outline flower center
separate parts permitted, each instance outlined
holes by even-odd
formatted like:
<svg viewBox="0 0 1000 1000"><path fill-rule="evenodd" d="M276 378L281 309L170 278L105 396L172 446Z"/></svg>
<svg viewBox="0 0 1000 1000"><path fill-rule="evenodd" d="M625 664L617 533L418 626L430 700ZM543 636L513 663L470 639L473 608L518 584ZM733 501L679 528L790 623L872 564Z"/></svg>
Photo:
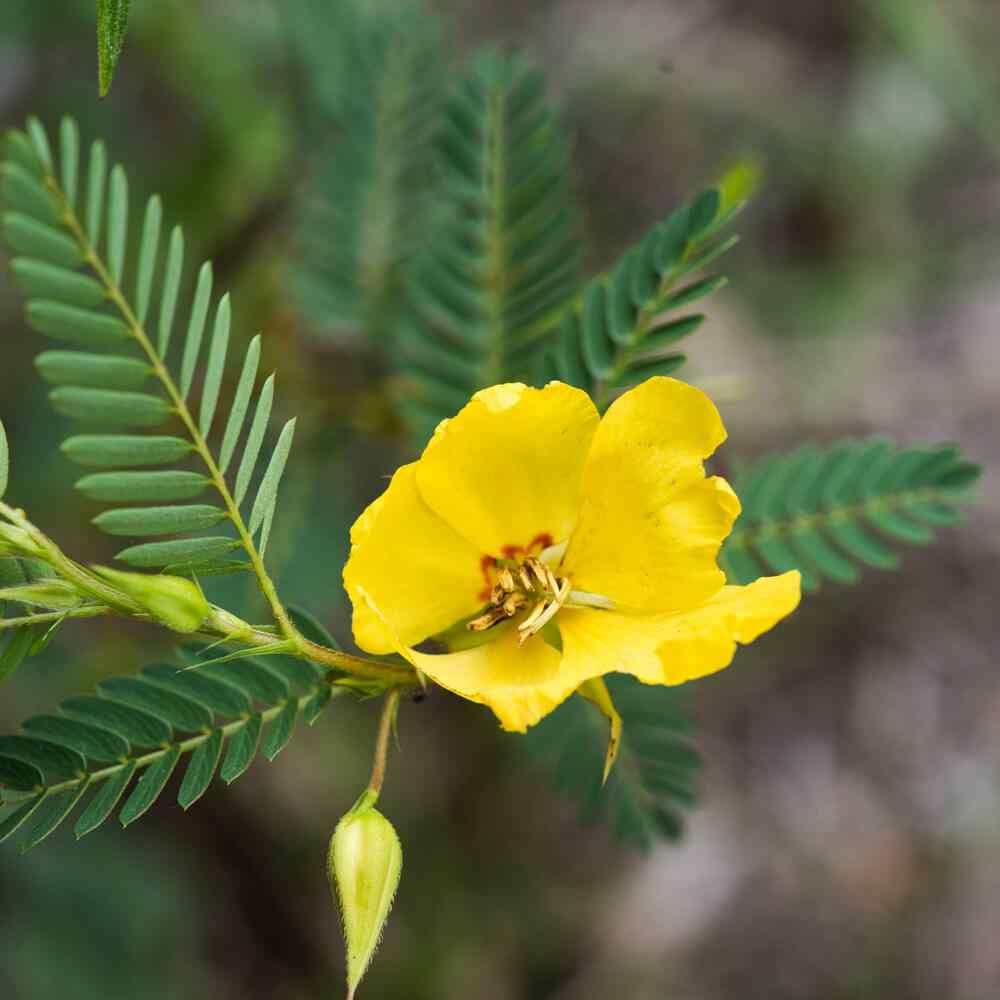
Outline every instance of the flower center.
<svg viewBox="0 0 1000 1000"><path fill-rule="evenodd" d="M496 580L489 594L490 605L484 613L466 625L469 630L477 632L485 631L504 621L526 612L517 625L521 644L538 632L552 619L568 598L571 588L569 577L556 577L551 568L534 556L528 555L506 560L496 568Z"/></svg>

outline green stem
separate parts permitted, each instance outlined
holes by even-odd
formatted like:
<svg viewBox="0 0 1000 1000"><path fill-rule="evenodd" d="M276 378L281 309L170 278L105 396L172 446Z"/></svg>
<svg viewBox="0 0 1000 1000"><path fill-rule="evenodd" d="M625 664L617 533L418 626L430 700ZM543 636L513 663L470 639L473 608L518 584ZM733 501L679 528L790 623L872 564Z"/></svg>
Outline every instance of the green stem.
<svg viewBox="0 0 1000 1000"><path fill-rule="evenodd" d="M380 719L373 762L371 777L364 796L365 800L371 804L375 802L380 794L386 771L389 742L393 724L398 710L401 692L399 688L393 688L387 693Z"/></svg>
<svg viewBox="0 0 1000 1000"><path fill-rule="evenodd" d="M68 618L77 618L94 617L111 613L112 608L105 605L92 604L65 610L41 613L15 618L0 619L0 631L19 628L19 627L53 623Z"/></svg>

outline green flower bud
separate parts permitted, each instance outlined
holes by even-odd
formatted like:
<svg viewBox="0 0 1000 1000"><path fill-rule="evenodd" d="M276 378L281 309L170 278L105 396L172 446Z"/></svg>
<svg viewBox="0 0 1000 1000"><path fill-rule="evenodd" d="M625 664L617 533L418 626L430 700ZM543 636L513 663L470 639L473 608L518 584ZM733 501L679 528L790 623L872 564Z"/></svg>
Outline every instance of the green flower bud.
<svg viewBox="0 0 1000 1000"><path fill-rule="evenodd" d="M33 555L38 553L38 549L27 532L14 526L6 524L0 524L0 555Z"/></svg>
<svg viewBox="0 0 1000 1000"><path fill-rule="evenodd" d="M347 950L348 1000L352 999L376 949L400 879L402 856L400 841L390 822L373 807L361 811L352 811L341 819L330 842L328 865L329 877L339 899Z"/></svg>
<svg viewBox="0 0 1000 1000"><path fill-rule="evenodd" d="M206 598L196 583L185 578L167 575L155 575L125 572L104 567L94 566L95 571L148 612L155 620L177 632L186 633L196 632L210 614L210 607Z"/></svg>

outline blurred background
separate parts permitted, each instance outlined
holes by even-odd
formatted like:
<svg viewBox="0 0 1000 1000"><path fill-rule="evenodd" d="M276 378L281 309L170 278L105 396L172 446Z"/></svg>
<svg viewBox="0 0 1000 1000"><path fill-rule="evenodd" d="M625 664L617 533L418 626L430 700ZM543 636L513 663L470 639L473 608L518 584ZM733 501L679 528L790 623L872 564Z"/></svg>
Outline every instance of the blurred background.
<svg viewBox="0 0 1000 1000"><path fill-rule="evenodd" d="M992 470L1000 466L1000 76L1000 9L991 0L788 0L440 0L445 52L456 63L486 41L522 49L544 70L572 141L574 180L584 212L590 269L599 269L732 163L750 155L763 167L763 186L738 226L744 240L722 265L732 284L707 304L708 324L689 342L685 376L716 395L731 434L727 454L745 456L850 434L885 433L904 443L955 440L987 469L982 502L932 549L907 551L902 573L869 572L855 588L825 587L789 623L739 655L735 667L690 688L704 760L703 797L681 842L640 853L578 818L487 713L438 694L404 713L382 803L405 844L402 891L362 996L416 1000L598 1000L849 1000L1000 996L1000 675L996 670L1000 514ZM299 236L311 178L337 166L337 128L323 129L314 106L357 99L338 39L341 0L138 0L111 96L97 102L92 1L6 0L0 26L0 126L74 114L85 137L104 137L140 195L156 192L233 296L240 337L263 330L267 364L279 370L280 404L303 418L271 551L286 596L318 613L344 642L350 631L339 579L349 525L410 450L380 398L369 352L356 331L328 325L300 281L323 248ZM342 945L323 870L327 837L366 779L376 710L341 699L272 764L261 762L237 785L215 788L186 816L168 795L127 834L111 823L77 845L68 826L26 858L0 849L0 995L15 1000L229 997L298 1000L341 995ZM0 277L0 398L14 453L12 496L81 560L106 560L113 550L88 524L95 511L71 492L74 472L56 450L63 430L30 366L38 344L22 322L22 299L4 270ZM159 633L106 620L70 624L3 689L1 730L110 674L132 672L168 649ZM219 600L248 602L247 584L234 583Z"/></svg>

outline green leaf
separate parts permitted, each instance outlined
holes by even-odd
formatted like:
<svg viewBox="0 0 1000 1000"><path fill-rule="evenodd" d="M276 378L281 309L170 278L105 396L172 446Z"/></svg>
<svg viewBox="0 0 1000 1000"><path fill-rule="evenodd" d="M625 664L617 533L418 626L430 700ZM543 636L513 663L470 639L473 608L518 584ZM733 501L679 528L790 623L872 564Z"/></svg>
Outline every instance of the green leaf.
<svg viewBox="0 0 1000 1000"><path fill-rule="evenodd" d="M35 116L30 116L27 121L27 129L29 137L41 164L47 172L52 173L53 169L53 160L50 146L44 128Z"/></svg>
<svg viewBox="0 0 1000 1000"><path fill-rule="evenodd" d="M14 791L32 791L36 788L43 785L44 779L40 770L31 764L11 757L0 755L0 789L6 789Z"/></svg>
<svg viewBox="0 0 1000 1000"><path fill-rule="evenodd" d="M215 729L205 742L198 746L192 755L178 794L178 802L185 811L206 792L216 771L223 747L223 735L221 729Z"/></svg>
<svg viewBox="0 0 1000 1000"><path fill-rule="evenodd" d="M293 734L295 724L298 714L298 701L289 701L282 711L270 726L262 750L263 755L271 762L286 747Z"/></svg>
<svg viewBox="0 0 1000 1000"><path fill-rule="evenodd" d="M213 274L211 262L205 262L200 269L183 353L180 386L182 396L187 397L190 390L197 364L204 332L213 286Z"/></svg>
<svg viewBox="0 0 1000 1000"><path fill-rule="evenodd" d="M161 356L166 356L172 335L173 325L183 268L184 250L184 238L180 227L175 226L170 239L160 308L158 328L158 351Z"/></svg>
<svg viewBox="0 0 1000 1000"><path fill-rule="evenodd" d="M54 796L47 796L39 814L38 821L29 833L17 844L22 855L37 846L56 830L71 813L87 790L87 782L81 782L78 787Z"/></svg>
<svg viewBox="0 0 1000 1000"><path fill-rule="evenodd" d="M296 423L295 417L285 423L269 462L254 502L249 521L248 530L252 536L260 527L268 509L275 501L279 486L292 445Z"/></svg>
<svg viewBox="0 0 1000 1000"><path fill-rule="evenodd" d="M697 803L696 779L701 760L690 742L693 726L683 710L682 697L675 688L645 686L631 677L610 676L605 680L622 721L622 737L617 759L606 784L601 784L608 737L607 721L600 712L581 698L572 698L530 730L524 739L530 753L550 767L555 788L577 801L582 821L604 820L620 839L648 849L659 839L677 839L683 831L682 812Z"/></svg>
<svg viewBox="0 0 1000 1000"><path fill-rule="evenodd" d="M43 379L52 384L90 388L139 389L149 380L151 370L148 364L135 359L71 351L46 351L36 357L35 365Z"/></svg>
<svg viewBox="0 0 1000 1000"><path fill-rule="evenodd" d="M222 297L217 308L203 390L201 403L200 428L202 435L207 437L210 431L216 410L224 371L229 340L231 319L231 310L229 294Z"/></svg>
<svg viewBox="0 0 1000 1000"><path fill-rule="evenodd" d="M127 181L124 171L120 165L116 165L111 173L110 180L108 250L109 273L116 287L121 285L124 265L127 230L128 206L128 190Z"/></svg>
<svg viewBox="0 0 1000 1000"><path fill-rule="evenodd" d="M130 750L129 743L119 735L69 718L51 715L41 715L29 719L22 725L27 734L71 749L93 761L109 763L115 763L127 756Z"/></svg>
<svg viewBox="0 0 1000 1000"><path fill-rule="evenodd" d="M8 441L5 429L1 420L0 422L0 500L4 496L8 487L10 462Z"/></svg>
<svg viewBox="0 0 1000 1000"><path fill-rule="evenodd" d="M448 58L440 23L423 8L406 4L323 4L285 4L282 10L304 73L305 134L331 137L314 149L307 183L296 208L297 262L291 273L292 287L317 334L328 337L362 334L381 346L393 335L395 319L405 307L405 267L434 230L437 202L434 169L434 141L441 128Z"/></svg>
<svg viewBox="0 0 1000 1000"><path fill-rule="evenodd" d="M229 516L222 508L206 505L188 505L119 509L107 511L94 518L93 523L106 533L118 536L139 536L188 533L214 527Z"/></svg>
<svg viewBox="0 0 1000 1000"><path fill-rule="evenodd" d="M270 417L273 398L274 377L272 374L265 382L260 392L254 417L243 452L237 475L234 496L237 505L242 505L262 446L264 437Z"/></svg>
<svg viewBox="0 0 1000 1000"><path fill-rule="evenodd" d="M92 278L61 265L52 264L29 257L17 257L10 264L20 288L30 297L50 300L78 307L93 307L101 304L105 298L104 290L99 283Z"/></svg>
<svg viewBox="0 0 1000 1000"><path fill-rule="evenodd" d="M163 755L147 768L121 810L119 820L122 826L126 827L137 820L149 810L162 792L174 769L181 755L181 748L175 745L170 749L163 751Z"/></svg>
<svg viewBox="0 0 1000 1000"><path fill-rule="evenodd" d="M44 632L39 626L24 626L7 632L6 636L0 639L0 683L10 676L24 660L30 656L36 644L41 638Z"/></svg>
<svg viewBox="0 0 1000 1000"><path fill-rule="evenodd" d="M149 683L141 677L114 677L100 682L97 690L102 698L143 711L181 732L198 732L213 726L213 714L196 700Z"/></svg>
<svg viewBox="0 0 1000 1000"><path fill-rule="evenodd" d="M180 438L166 436L156 437L125 435L79 435L67 439L61 447L62 452L77 464L94 467L123 466L127 467L164 465L172 463L184 458L194 450L192 444Z"/></svg>
<svg viewBox="0 0 1000 1000"><path fill-rule="evenodd" d="M292 605L286 608L293 623L305 638L320 645L337 650L341 649L340 645L332 634L322 622L309 611L303 608Z"/></svg>
<svg viewBox="0 0 1000 1000"><path fill-rule="evenodd" d="M245 720L244 724L230 739L225 759L221 768L220 775L227 784L231 784L247 770L256 755L261 728L261 717L258 713Z"/></svg>
<svg viewBox="0 0 1000 1000"><path fill-rule="evenodd" d="M114 810L135 773L137 766L134 760L125 764L122 769L109 778L91 800L75 824L74 833L77 839L81 839L102 825Z"/></svg>
<svg viewBox="0 0 1000 1000"><path fill-rule="evenodd" d="M13 252L57 266L72 269L82 264L82 254L76 242L52 226L23 214L15 212L5 212L2 217L3 231L5 241Z"/></svg>
<svg viewBox="0 0 1000 1000"><path fill-rule="evenodd" d="M609 273L592 280L562 320L558 337L544 344L536 362L538 383L556 378L589 391L602 408L612 396L650 377L674 373L685 361L684 354L658 355L697 329L705 318L699 314L666 319L666 315L714 292L725 285L724 277L708 277L682 286L681 278L705 267L733 245L736 239L716 240L719 229L736 214L733 206L724 203L717 189L709 189L679 209L623 255Z"/></svg>
<svg viewBox="0 0 1000 1000"><path fill-rule="evenodd" d="M134 746L149 748L158 747L172 739L171 727L160 719L139 710L92 696L79 696L67 700L59 707L62 713L75 720L107 731L125 740Z"/></svg>
<svg viewBox="0 0 1000 1000"><path fill-rule="evenodd" d="M302 710L302 714L303 718L309 726L313 726L324 710L329 704L332 698L333 691L329 685L325 685L319 690L307 701Z"/></svg>
<svg viewBox="0 0 1000 1000"><path fill-rule="evenodd" d="M113 316L84 309L58 302L36 300L29 303L26 312L28 324L36 331L55 339L86 345L103 346L117 346L130 338L129 328L123 321Z"/></svg>
<svg viewBox="0 0 1000 1000"><path fill-rule="evenodd" d="M88 241L95 249L99 244L103 218L103 206L107 172L107 158L104 143L98 140L92 143L88 166L87 200L86 211L86 232Z"/></svg>
<svg viewBox="0 0 1000 1000"><path fill-rule="evenodd" d="M539 345L551 337L579 288L581 255L578 218L569 181L569 146L546 94L543 76L522 57L490 49L477 54L467 75L452 89L437 145L442 223L407 270L408 318L395 324L394 354L411 389L403 410L417 433L425 438L441 418L451 415L480 387L529 377Z"/></svg>
<svg viewBox="0 0 1000 1000"><path fill-rule="evenodd" d="M132 566L139 568L157 568L180 565L213 562L239 547L240 543L230 538L220 536L177 540L144 544L130 547L118 553L116 558Z"/></svg>
<svg viewBox="0 0 1000 1000"><path fill-rule="evenodd" d="M125 427L155 427L165 422L172 412L170 405L162 398L139 392L124 391L65 386L53 390L49 395L55 409L62 415L83 421L105 423Z"/></svg>
<svg viewBox="0 0 1000 1000"><path fill-rule="evenodd" d="M128 22L130 0L97 0L97 36L99 79L99 93L102 98L107 95L122 50Z"/></svg>
<svg viewBox="0 0 1000 1000"><path fill-rule="evenodd" d="M0 194L8 208L49 224L58 224L57 207L52 198L34 174L13 162L6 162L0 166Z"/></svg>
<svg viewBox="0 0 1000 1000"><path fill-rule="evenodd" d="M39 808L45 800L46 795L42 794L20 805L0 822L0 844L11 837Z"/></svg>
<svg viewBox="0 0 1000 1000"><path fill-rule="evenodd" d="M898 566L898 557L888 543L925 544L933 539L933 518L920 517L929 504L940 511L943 524L953 524L959 517L957 505L967 499L980 470L950 446L899 449L879 439L846 441L823 451L808 445L786 455L773 455L743 468L733 482L744 509L719 558L732 582L746 584L766 573L800 569L805 589L816 589L824 578L845 584L859 580L862 565L889 570Z"/></svg>
<svg viewBox="0 0 1000 1000"><path fill-rule="evenodd" d="M219 461L220 471L225 475L231 461L246 418L260 359L260 336L256 335L251 341L248 348L239 382L225 430Z"/></svg>
<svg viewBox="0 0 1000 1000"><path fill-rule="evenodd" d="M186 670L163 664L157 664L145 668L142 673L144 680L197 702L212 711L224 716L237 718L252 712L252 700L241 690L221 681L215 680L196 670Z"/></svg>
<svg viewBox="0 0 1000 1000"><path fill-rule="evenodd" d="M74 751L47 741L28 738L22 735L0 736L0 756L11 758L30 765L39 770L46 784L51 784L72 779L85 771L85 762L83 757Z"/></svg>
<svg viewBox="0 0 1000 1000"><path fill-rule="evenodd" d="M148 200L145 213L140 248L136 288L136 315L140 325L144 325L147 319L159 246L160 231L162 222L162 204L159 196L154 195Z"/></svg>
<svg viewBox="0 0 1000 1000"><path fill-rule="evenodd" d="M76 209L79 180L79 155L80 145L78 128L75 121L67 116L62 119L60 126L60 151L61 183L68 207L72 210Z"/></svg>
<svg viewBox="0 0 1000 1000"><path fill-rule="evenodd" d="M82 478L75 484L77 489L89 499L108 502L171 501L191 499L202 494L211 483L210 479L203 474L179 470L95 473Z"/></svg>

